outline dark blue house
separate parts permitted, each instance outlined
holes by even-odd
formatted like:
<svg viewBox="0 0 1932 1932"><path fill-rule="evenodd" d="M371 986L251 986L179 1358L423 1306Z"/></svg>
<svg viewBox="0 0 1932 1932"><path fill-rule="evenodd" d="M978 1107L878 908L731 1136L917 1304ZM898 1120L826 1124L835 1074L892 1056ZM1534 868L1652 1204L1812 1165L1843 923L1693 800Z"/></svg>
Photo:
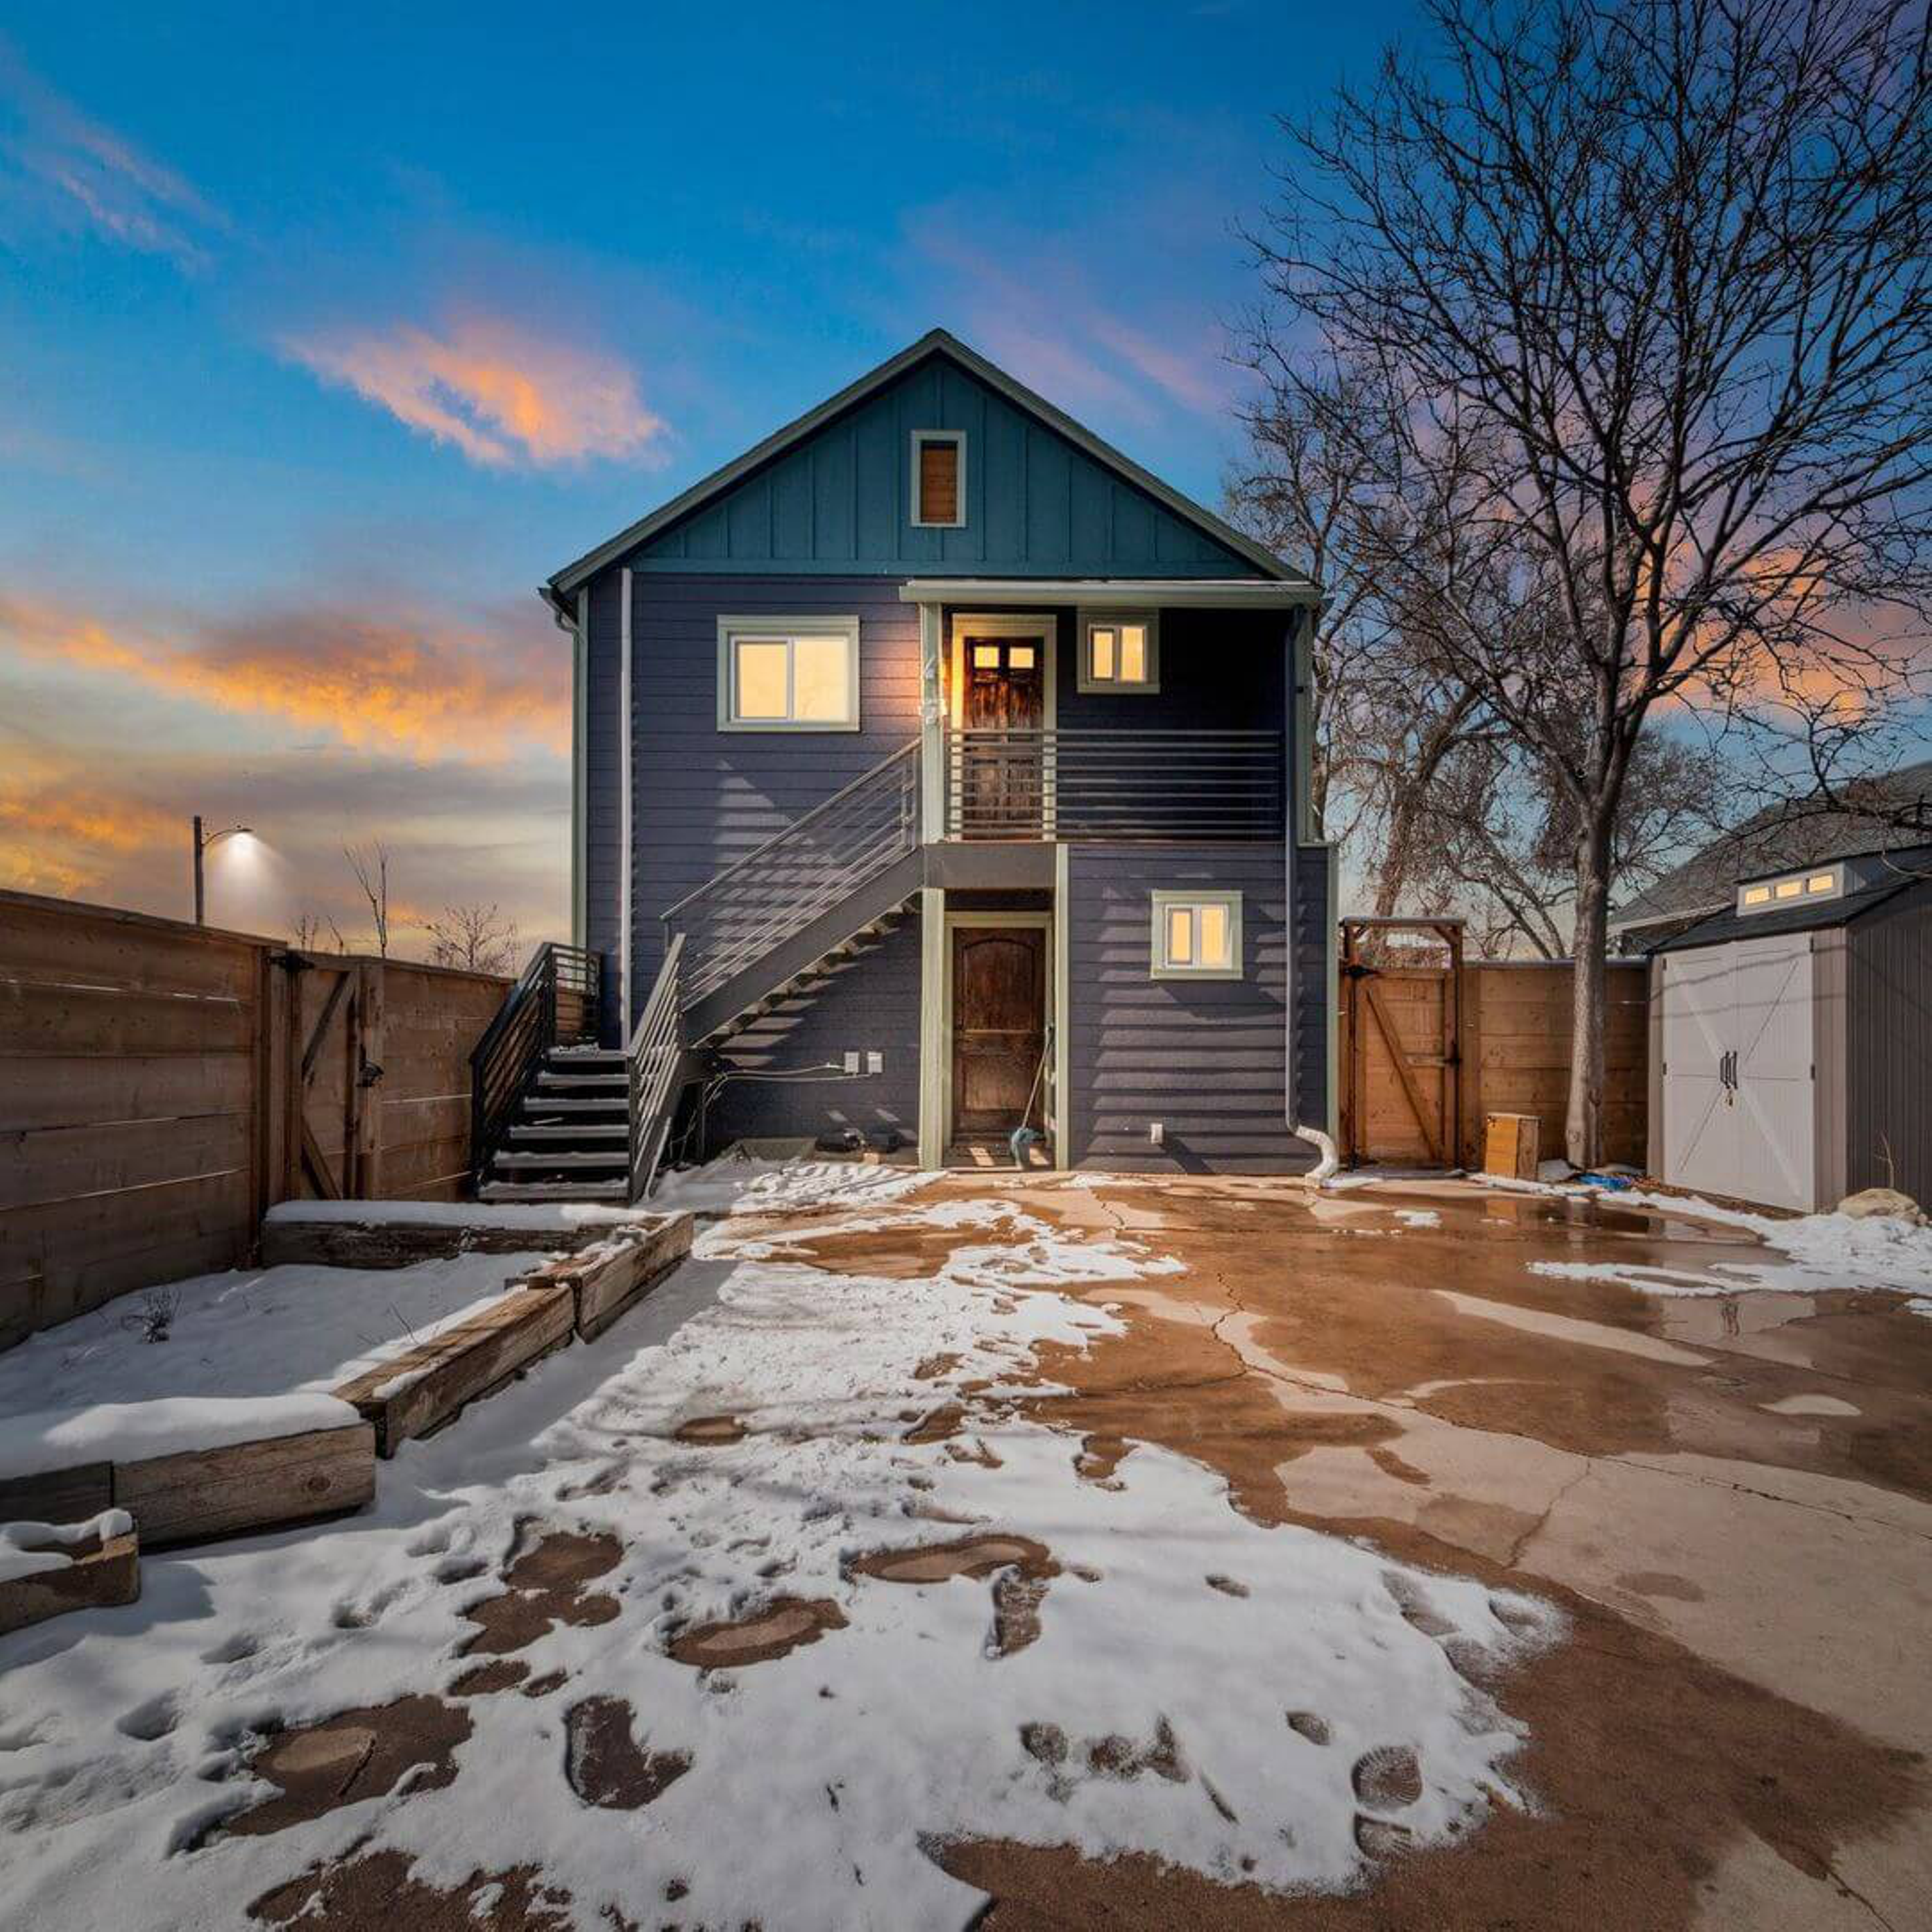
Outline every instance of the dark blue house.
<svg viewBox="0 0 1932 1932"><path fill-rule="evenodd" d="M638 1196L664 1160L730 1144L844 1136L915 1148L922 1162L1000 1158L1023 1123L1054 1166L1180 1172L1292 1172L1312 1162L1333 1108L1333 877L1329 850L1308 833L1305 692L1318 588L944 332L936 331L556 574L542 592L575 644L574 945L540 953L477 1057L477 1155L486 1192Z"/></svg>

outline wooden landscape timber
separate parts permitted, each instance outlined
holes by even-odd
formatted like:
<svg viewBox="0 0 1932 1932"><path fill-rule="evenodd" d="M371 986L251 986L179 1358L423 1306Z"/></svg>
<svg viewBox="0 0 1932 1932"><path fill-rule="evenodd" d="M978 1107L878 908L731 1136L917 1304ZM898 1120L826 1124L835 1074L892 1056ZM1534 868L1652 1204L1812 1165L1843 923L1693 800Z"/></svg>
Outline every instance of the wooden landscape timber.
<svg viewBox="0 0 1932 1932"><path fill-rule="evenodd" d="M528 1253L534 1250L574 1253L604 1244L631 1227L655 1227L667 1217L640 1213L634 1221L604 1221L542 1228L506 1225L484 1207L474 1219L463 1221L374 1219L368 1220L311 1220L286 1211L268 1218L262 1230L261 1253L263 1265L310 1264L373 1270L399 1268L466 1253Z"/></svg>
<svg viewBox="0 0 1932 1932"><path fill-rule="evenodd" d="M544 1270L543 1277L568 1286L574 1294L575 1334L584 1341L596 1339L689 1252L694 1237L694 1219L688 1213L654 1217L652 1224L619 1230L596 1246Z"/></svg>
<svg viewBox="0 0 1932 1932"><path fill-rule="evenodd" d="M376 1454L391 1457L403 1442L431 1432L449 1423L469 1402L495 1392L538 1359L571 1341L574 1326L574 1299L568 1286L535 1278L495 1298L482 1310L337 1388L333 1393L356 1408L374 1429Z"/></svg>
<svg viewBox="0 0 1932 1932"><path fill-rule="evenodd" d="M468 1170L469 1054L502 1000L504 979L404 962L298 951L276 940L22 893L0 891L0 1348L140 1287L248 1263L266 1208L282 1198L349 1196L455 1200L464 1192Z"/></svg>
<svg viewBox="0 0 1932 1932"><path fill-rule="evenodd" d="M374 1430L360 1421L336 1427L114 1464L114 1505L130 1513L143 1545L151 1549L202 1543L348 1513L373 1500L375 1484Z"/></svg>
<svg viewBox="0 0 1932 1932"><path fill-rule="evenodd" d="M0 1636L72 1610L125 1604L138 1600L140 1592L138 1534L130 1532L79 1546L49 1545L72 1558L58 1567L0 1580Z"/></svg>

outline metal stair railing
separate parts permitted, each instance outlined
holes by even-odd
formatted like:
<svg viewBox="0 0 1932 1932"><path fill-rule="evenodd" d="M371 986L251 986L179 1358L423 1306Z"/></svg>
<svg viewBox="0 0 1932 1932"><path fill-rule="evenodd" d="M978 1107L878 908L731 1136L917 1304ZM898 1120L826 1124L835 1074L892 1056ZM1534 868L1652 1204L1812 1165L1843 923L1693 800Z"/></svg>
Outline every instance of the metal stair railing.
<svg viewBox="0 0 1932 1932"><path fill-rule="evenodd" d="M680 1009L688 1011L758 959L830 911L842 900L919 846L920 834L919 740L914 739L670 908L662 915L668 943L675 934L687 940L679 993Z"/></svg>
<svg viewBox="0 0 1932 1932"><path fill-rule="evenodd" d="M478 1185L486 1178L490 1160L535 1072L551 1046L596 1038L601 986L600 956L578 947L546 943L538 947L471 1054L471 1166Z"/></svg>
<svg viewBox="0 0 1932 1932"><path fill-rule="evenodd" d="M680 989L685 938L680 934L672 939L646 1001L633 1030L626 1054L629 1100L628 1200L634 1204L651 1192L668 1136L677 1096L677 1072L684 1057Z"/></svg>

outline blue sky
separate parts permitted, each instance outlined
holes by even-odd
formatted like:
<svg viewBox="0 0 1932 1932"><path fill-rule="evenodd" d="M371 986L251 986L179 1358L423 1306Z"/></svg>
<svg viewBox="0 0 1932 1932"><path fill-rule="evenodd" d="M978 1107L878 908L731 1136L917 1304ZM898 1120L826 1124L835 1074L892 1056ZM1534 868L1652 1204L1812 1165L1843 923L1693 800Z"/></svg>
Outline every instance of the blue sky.
<svg viewBox="0 0 1932 1932"><path fill-rule="evenodd" d="M272 851L217 880L213 917L277 930L301 909L352 914L341 844L386 837L412 914L462 897L500 899L534 938L559 931L567 893L567 652L531 592L541 578L938 322L950 327L1179 486L1212 502L1234 442L1226 338L1255 290L1236 228L1268 200L1277 113L1301 113L1412 21L1407 8L1288 8L1228 2L1188 6L662 9L12 7L0 32L0 882L178 913L185 902L180 824L194 809L256 823Z"/></svg>

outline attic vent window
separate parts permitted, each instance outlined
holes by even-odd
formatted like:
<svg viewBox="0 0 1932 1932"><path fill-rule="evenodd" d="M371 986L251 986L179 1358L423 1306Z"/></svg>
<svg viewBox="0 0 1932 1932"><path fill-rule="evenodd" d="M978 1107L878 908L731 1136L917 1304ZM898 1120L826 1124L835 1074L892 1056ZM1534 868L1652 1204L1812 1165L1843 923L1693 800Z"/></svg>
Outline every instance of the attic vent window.
<svg viewBox="0 0 1932 1932"><path fill-rule="evenodd" d="M1739 887L1736 908L1742 915L1779 908L1808 900L1840 896L1844 890L1844 872L1842 865L1748 884Z"/></svg>
<svg viewBox="0 0 1932 1932"><path fill-rule="evenodd" d="M964 524L965 440L963 432L921 430L913 434L911 472L912 490L911 521L918 527L962 528Z"/></svg>

